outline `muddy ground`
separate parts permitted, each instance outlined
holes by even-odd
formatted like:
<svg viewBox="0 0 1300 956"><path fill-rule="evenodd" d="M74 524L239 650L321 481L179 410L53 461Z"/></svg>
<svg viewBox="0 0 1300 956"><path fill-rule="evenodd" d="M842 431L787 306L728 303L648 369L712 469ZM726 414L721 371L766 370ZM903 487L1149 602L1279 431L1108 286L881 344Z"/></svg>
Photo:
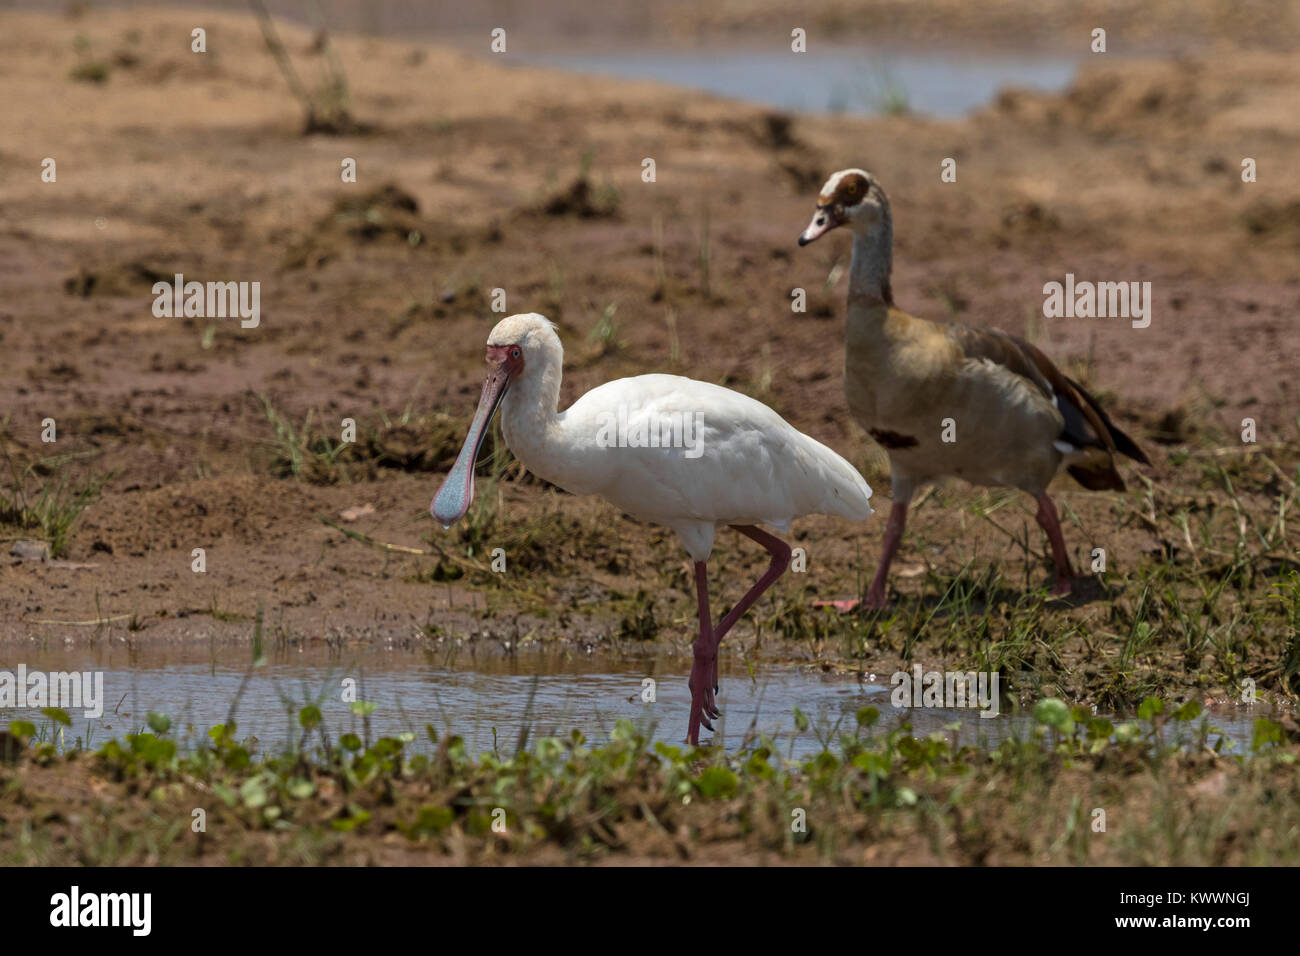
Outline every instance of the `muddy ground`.
<svg viewBox="0 0 1300 956"><path fill-rule="evenodd" d="M580 648L673 647L688 655L695 606L685 556L671 534L539 484L504 457L482 466L483 504L458 531L434 529L427 508L476 403L494 289L505 289L507 312L540 311L559 323L567 354L562 403L615 376L667 370L741 389L859 464L887 510L885 460L848 416L842 390L844 278L849 238L838 234L804 251L794 244L827 172L867 166L890 191L896 219L895 296L912 313L1023 333L1096 393L1153 457L1124 494L1091 494L1063 480L1055 489L1076 563L1105 547L1109 572L1070 603L1044 604L1045 546L1026 502L956 484L938 489L914 513L895 573L897 617L844 624L811 602L855 596L873 569L883 524L809 518L795 528L809 570L784 579L729 640L779 656L885 671L902 659L974 661L970 643L925 627L954 582L969 583L969 606L1012 629L1024 612L1049 662L1027 649L1017 661L1079 700L1133 701L1147 686L1129 672L1085 673L1128 637L1152 573L1191 601L1223 583L1199 612L1205 646L1183 647L1173 619L1159 621L1182 656L1140 661L1178 693L1226 697L1244 675L1283 695L1294 692L1294 622L1268 602L1295 562L1296 396L1300 162L1300 63L1289 51L1201 46L1174 59L1094 58L1062 96L1009 90L967 120L800 118L649 84L571 78L400 40L336 35L354 123L312 136L250 17L206 14L208 53L189 52L193 13L141 10L66 16L6 14L0 36L0 380L4 381L4 551L18 539L52 539L51 560L10 557L0 565L0 643L5 657L82 640L228 643L241 655L260 609L267 630L288 643L560 642ZM1146 330L1119 320L1043 320L1041 286L1070 272L1082 279L1151 281L1155 316ZM261 323L153 316L152 284L180 272L188 279L261 282ZM764 561L748 543L723 534L714 560L715 607L734 599ZM307 30L281 24L285 45L309 83L324 69L328 48ZM486 572L484 554L501 545L510 557L506 576ZM54 525L83 493L86 507L64 535ZM357 421L357 443L338 449L343 418ZM809 312L791 313L793 288L809 290ZM1242 157L1258 161L1258 182L1241 182ZM944 158L957 159L957 183L939 181ZM1242 445L1244 417L1256 421L1258 443ZM341 182L343 159L356 159L358 182ZM57 443L41 442L44 419L56 419ZM655 158L657 182L641 181L643 158ZM41 181L44 158L56 159L57 182ZM206 571L192 571L193 548L206 549ZM1222 647L1224 628L1254 622Z"/></svg>

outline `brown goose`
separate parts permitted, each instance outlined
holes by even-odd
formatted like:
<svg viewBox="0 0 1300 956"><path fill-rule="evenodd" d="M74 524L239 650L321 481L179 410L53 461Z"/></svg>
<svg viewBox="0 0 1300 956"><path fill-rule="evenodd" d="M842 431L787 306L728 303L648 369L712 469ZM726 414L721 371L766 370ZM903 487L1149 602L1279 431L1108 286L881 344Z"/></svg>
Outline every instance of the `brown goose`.
<svg viewBox="0 0 1300 956"><path fill-rule="evenodd" d="M1037 519L1049 538L1056 570L1055 594L1069 594L1073 574L1055 508L1045 489L1062 465L1087 489L1123 490L1125 486L1113 460L1118 452L1145 464L1151 464L1137 444L1113 423L1095 399L1076 382L1061 373L1037 347L1004 332L926 322L895 307L890 284L893 230L889 201L878 182L863 169L848 169L834 173L821 190L814 218L798 240L802 247L843 224L853 231L846 334L846 394L851 414L887 452L890 458L893 503L884 538L882 559L864 602L869 607L885 607L888 570L903 533L908 506L917 486L949 474L980 485L1017 487L1038 499Z"/></svg>

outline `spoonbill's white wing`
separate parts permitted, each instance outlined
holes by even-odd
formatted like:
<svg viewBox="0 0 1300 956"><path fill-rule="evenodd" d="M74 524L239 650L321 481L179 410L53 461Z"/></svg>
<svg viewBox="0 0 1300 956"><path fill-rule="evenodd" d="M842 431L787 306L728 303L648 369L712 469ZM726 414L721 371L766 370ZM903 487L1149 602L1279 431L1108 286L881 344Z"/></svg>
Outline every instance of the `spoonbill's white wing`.
<svg viewBox="0 0 1300 956"><path fill-rule="evenodd" d="M528 469L574 493L598 493L629 514L676 529L698 561L708 554L715 526L727 524L767 524L784 531L796 516L818 513L863 520L871 514L869 485L850 464L830 449L796 429L763 403L722 387L677 376L655 374L617 380L591 390L557 418L558 430L534 456L526 439L516 451Z"/></svg>

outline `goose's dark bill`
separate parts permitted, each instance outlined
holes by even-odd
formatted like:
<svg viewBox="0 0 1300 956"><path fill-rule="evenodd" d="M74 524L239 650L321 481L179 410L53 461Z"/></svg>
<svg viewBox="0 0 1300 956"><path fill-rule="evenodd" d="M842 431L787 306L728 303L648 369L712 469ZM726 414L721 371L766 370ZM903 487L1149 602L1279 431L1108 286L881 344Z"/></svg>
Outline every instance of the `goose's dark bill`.
<svg viewBox="0 0 1300 956"><path fill-rule="evenodd" d="M798 238L798 246L804 246L814 241L841 224L841 219L833 206L819 206L809 225Z"/></svg>
<svg viewBox="0 0 1300 956"><path fill-rule="evenodd" d="M451 469L430 506L433 518L446 527L457 521L468 511L474 497L474 466L491 421L509 387L512 370L506 361L498 361L485 380L477 410L464 443Z"/></svg>

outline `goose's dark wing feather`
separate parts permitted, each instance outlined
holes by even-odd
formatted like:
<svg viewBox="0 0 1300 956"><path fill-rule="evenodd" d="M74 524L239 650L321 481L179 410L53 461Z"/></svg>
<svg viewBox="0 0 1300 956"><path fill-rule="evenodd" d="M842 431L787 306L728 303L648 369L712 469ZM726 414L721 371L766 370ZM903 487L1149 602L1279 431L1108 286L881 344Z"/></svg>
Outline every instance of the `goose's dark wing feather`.
<svg viewBox="0 0 1300 956"><path fill-rule="evenodd" d="M960 325L947 325L945 331L967 356L991 361L1027 379L1054 401L1064 420L1060 440L1079 450L1096 449L1105 453L1092 461L1072 466L1067 470L1088 488L1124 488L1122 480L1114 466L1113 456L1117 451L1146 464L1151 462L1132 439L1113 424L1100 405L1086 389L1062 373L1041 350L1020 338L998 330L982 330Z"/></svg>

